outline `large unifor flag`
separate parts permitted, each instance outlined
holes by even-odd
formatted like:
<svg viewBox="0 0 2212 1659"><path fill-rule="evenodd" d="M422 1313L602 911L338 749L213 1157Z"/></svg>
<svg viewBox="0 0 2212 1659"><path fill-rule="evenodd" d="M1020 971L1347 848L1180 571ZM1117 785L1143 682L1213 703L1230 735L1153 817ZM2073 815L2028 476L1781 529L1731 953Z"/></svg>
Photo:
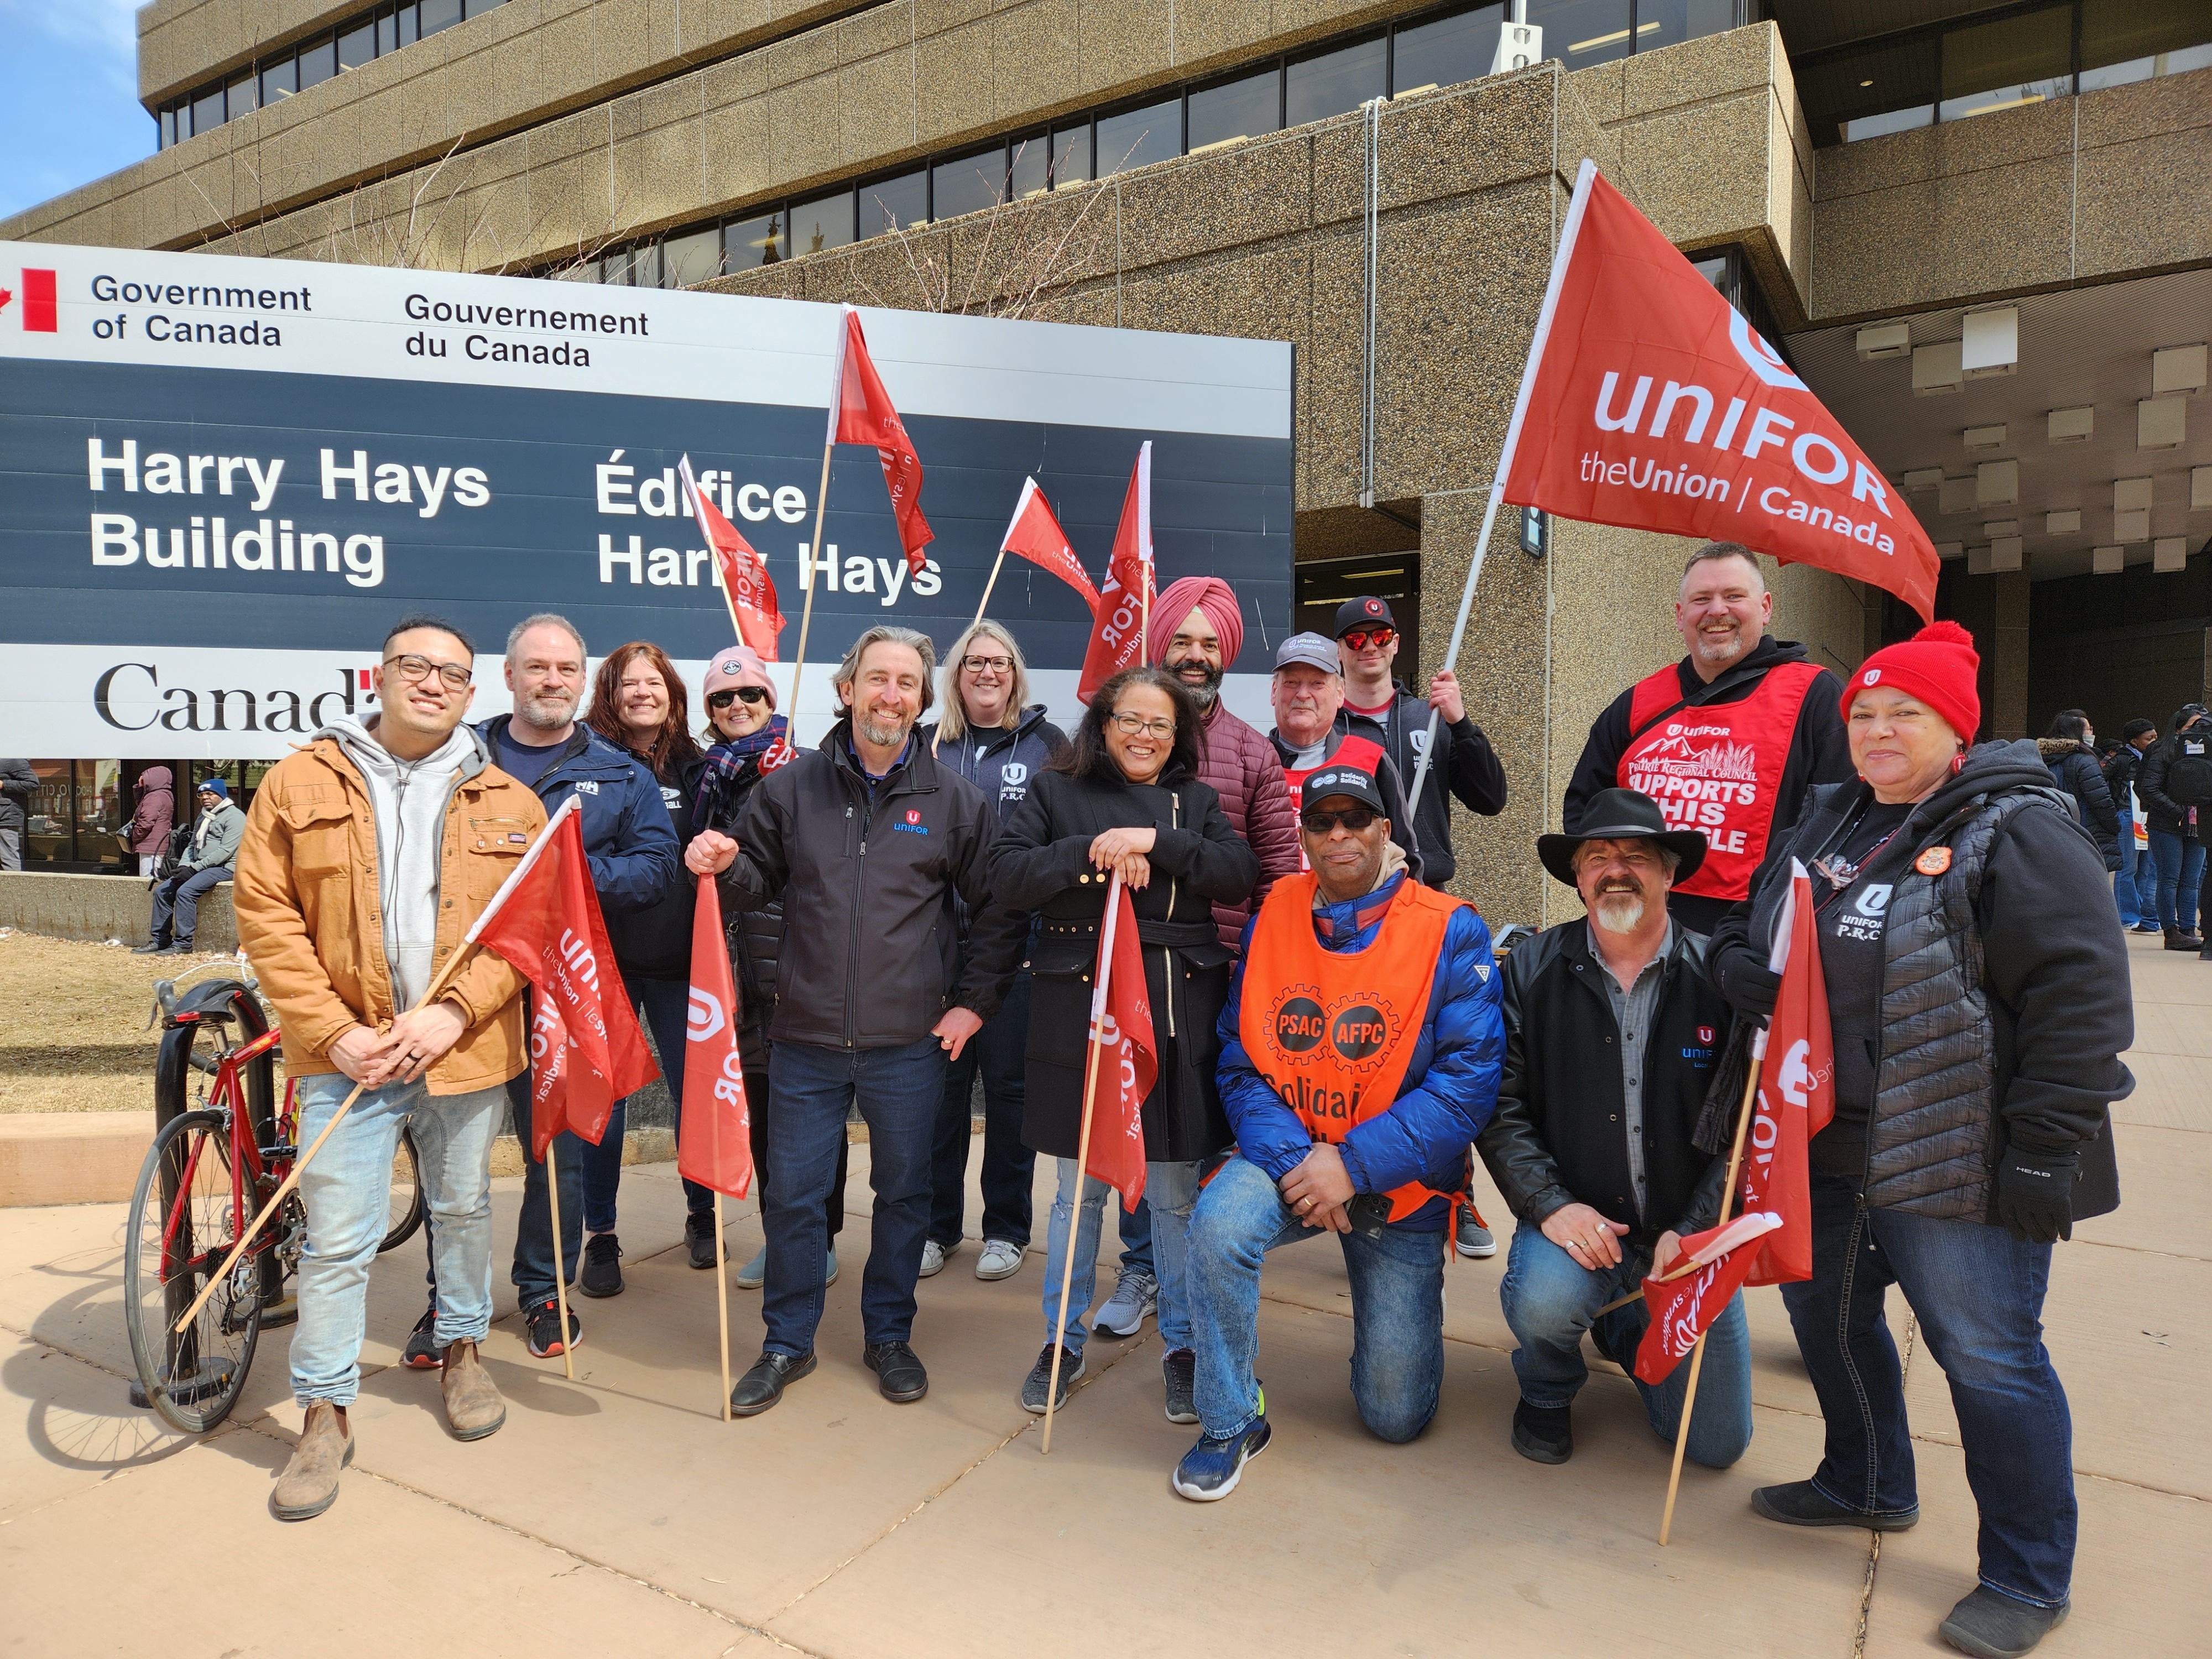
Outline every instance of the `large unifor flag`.
<svg viewBox="0 0 2212 1659"><path fill-rule="evenodd" d="M1152 443L1147 440L1141 445L1131 477L1105 580L1093 609L1094 626L1078 684L1078 699L1085 702L1109 678L1143 660L1146 624L1151 602L1156 595L1151 517Z"/></svg>
<svg viewBox="0 0 2212 1659"><path fill-rule="evenodd" d="M924 549L935 538L918 507L924 474L915 447L869 355L857 309L846 305L836 351L827 442L872 445L878 450L902 544L910 571L919 576L925 568Z"/></svg>
<svg viewBox="0 0 2212 1659"><path fill-rule="evenodd" d="M597 1146L617 1103L659 1075L617 969L584 853L576 799L566 799L528 852L501 907L480 917L466 937L505 957L533 988L530 1042L532 1071L532 1156L541 1161L554 1135L566 1128Z"/></svg>
<svg viewBox="0 0 2212 1659"><path fill-rule="evenodd" d="M1753 1116L1747 1129L1734 1222L1682 1241L1686 1253L1704 1263L1695 1273L1664 1283L1647 1276L1644 1290L1651 1320L1637 1356L1636 1374L1649 1384L1664 1379L1742 1286L1808 1280L1813 1273L1808 1144L1833 1117L1834 1058L1811 884L1804 866L1793 860L1791 890L1778 922L1769 967L1781 976L1774 1014L1753 1042L1759 1079Z"/></svg>
<svg viewBox="0 0 2212 1659"><path fill-rule="evenodd" d="M687 454L679 460L678 469L684 495L702 536L708 540L740 642L751 648L765 662L777 661L777 639L784 623L775 587L763 560L705 491L697 487Z"/></svg>
<svg viewBox="0 0 2212 1659"><path fill-rule="evenodd" d="M1033 477L1026 477L1000 550L1017 554L1063 580L1083 596L1095 619L1101 599Z"/></svg>
<svg viewBox="0 0 2212 1659"><path fill-rule="evenodd" d="M1926 619L1931 617L1940 556L1908 506L1798 376L1704 276L1585 159L1565 219L1506 446L1503 501L1572 519L1743 544L1784 560L1829 569L1894 592Z"/></svg>
<svg viewBox="0 0 2212 1659"><path fill-rule="evenodd" d="M716 882L711 876L697 881L691 957L684 1087L678 1158L679 1176L737 1199L746 1196L755 1173L750 1145L749 1104L744 1086L738 1035L741 1012L731 971Z"/></svg>
<svg viewBox="0 0 2212 1659"><path fill-rule="evenodd" d="M1118 874L1113 878L1102 924L1088 1040L1097 1046L1094 1115L1084 1172L1117 1189L1126 1209L1133 1212L1146 1186L1146 1153L1141 1109L1158 1077L1158 1052L1137 923L1129 896Z"/></svg>

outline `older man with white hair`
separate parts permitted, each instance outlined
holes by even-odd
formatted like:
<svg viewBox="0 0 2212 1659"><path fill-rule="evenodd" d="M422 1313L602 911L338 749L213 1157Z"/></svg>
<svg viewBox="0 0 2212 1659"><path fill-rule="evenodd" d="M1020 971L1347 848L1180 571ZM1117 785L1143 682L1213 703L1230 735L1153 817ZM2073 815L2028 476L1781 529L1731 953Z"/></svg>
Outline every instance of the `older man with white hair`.
<svg viewBox="0 0 2212 1659"><path fill-rule="evenodd" d="M1294 815L1302 810L1304 781L1322 765L1353 766L1375 778L1392 827L1390 838L1405 854L1414 880L1423 879L1423 864L1398 769L1384 747L1382 728L1371 720L1345 712L1345 683L1335 645L1320 634L1307 632L1287 636L1277 648L1270 693L1277 723L1269 735L1284 769Z"/></svg>
<svg viewBox="0 0 2212 1659"><path fill-rule="evenodd" d="M1706 940L1671 917L1666 898L1675 881L1694 872L1706 854L1703 835L1669 828L1657 802L1632 790L1613 789L1592 798L1579 833L1540 836L1538 854L1550 873L1577 890L1589 915L1551 928L1511 952L1502 970L1507 1051L1497 1112L1475 1144L1516 1220L1500 1297L1519 1345L1512 1358L1522 1395L1513 1418L1512 1444L1530 1461L1557 1465L1572 1455L1571 1403L1589 1376L1580 1345L1588 1331L1600 1355L1631 1370L1649 1316L1640 1301L1601 1313L1674 1256L1680 1239L1717 1221L1726 1160L1692 1139L1727 1027L1729 1009L1705 974ZM1752 1431L1747 1330L1740 1295L1711 1326L1686 1455L1705 1467L1727 1467L1741 1455ZM1653 1431L1671 1446L1681 1419L1688 1367L1680 1367L1659 1386L1637 1382Z"/></svg>

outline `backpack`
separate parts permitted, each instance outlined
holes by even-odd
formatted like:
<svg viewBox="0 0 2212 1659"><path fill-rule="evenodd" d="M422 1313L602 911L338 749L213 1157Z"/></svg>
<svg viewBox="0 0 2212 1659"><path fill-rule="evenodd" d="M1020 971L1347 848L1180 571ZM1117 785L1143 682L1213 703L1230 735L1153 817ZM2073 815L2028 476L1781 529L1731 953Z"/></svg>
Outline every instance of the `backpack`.
<svg viewBox="0 0 2212 1659"><path fill-rule="evenodd" d="M149 887L175 875L190 848L193 831L193 823L188 821L176 825L170 832L166 847L157 863Z"/></svg>
<svg viewBox="0 0 2212 1659"><path fill-rule="evenodd" d="M2185 807L2212 805L2212 731L2199 730L2176 732L2170 740L2173 746L2167 769L2165 790L2170 799Z"/></svg>

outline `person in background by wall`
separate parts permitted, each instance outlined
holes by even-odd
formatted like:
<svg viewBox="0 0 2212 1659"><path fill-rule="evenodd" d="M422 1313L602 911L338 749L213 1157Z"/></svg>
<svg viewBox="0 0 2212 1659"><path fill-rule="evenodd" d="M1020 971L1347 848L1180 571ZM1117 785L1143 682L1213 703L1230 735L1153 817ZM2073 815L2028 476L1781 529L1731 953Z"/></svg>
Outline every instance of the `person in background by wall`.
<svg viewBox="0 0 2212 1659"><path fill-rule="evenodd" d="M200 784L197 795L201 812L175 872L155 884L149 945L137 948L137 954L185 954L193 949L198 902L211 889L231 878L233 862L246 825L246 815L230 799L225 781L211 777Z"/></svg>
<svg viewBox="0 0 2212 1659"><path fill-rule="evenodd" d="M2148 818L2150 849L2157 872L2156 915L2167 951L2202 951L2205 941L2196 933L2197 901L2205 849L2198 836L2200 806L2212 804L2212 719L2203 704L2191 702L2177 710L2169 721L2167 734L2149 752L2136 779L2136 790Z"/></svg>
<svg viewBox="0 0 2212 1659"><path fill-rule="evenodd" d="M23 840L27 826L29 805L38 786L36 775L27 759L0 759L0 871L21 871ZM142 866L141 874L151 874L151 871Z"/></svg>
<svg viewBox="0 0 2212 1659"><path fill-rule="evenodd" d="M933 1276L962 1241L967 1163L972 1134L970 1100L979 1071L986 1104L981 1185L982 1245L974 1273L983 1280L1006 1279L1019 1270L1030 1240L1034 1154L1021 1140L1031 975L1026 966L1015 975L1003 1005L947 1070L933 1148L933 1206L919 1276ZM941 671L942 713L938 722L918 731L941 764L978 786L1003 822L1024 799L1038 773L1068 746L1065 732L1046 719L1044 704L1030 704L1024 659L1012 635L997 623L980 618L956 640ZM958 903L962 949L967 949L971 916Z"/></svg>
<svg viewBox="0 0 2212 1659"><path fill-rule="evenodd" d="M173 825L175 806L171 770L167 767L155 766L143 769L135 784L136 802L133 817L125 836L126 848L137 860L137 873L143 877L154 877Z"/></svg>
<svg viewBox="0 0 2212 1659"><path fill-rule="evenodd" d="M2110 872L2120 869L2118 817L2095 753L2095 734L2083 710L2069 709L2059 712L2045 738L2038 741L2039 752L2057 786L2074 800L2078 818L2096 843Z"/></svg>
<svg viewBox="0 0 2212 1659"><path fill-rule="evenodd" d="M2155 867L2147 848L2147 829L2136 797L2136 784L2148 752L2158 741L2158 726L2152 720L2139 718L2126 722L2121 740L2105 763L2104 776L2118 817L2120 866L2115 878L2116 901L2124 926L2138 933L2157 933ZM2136 836L2139 825L2146 830L2146 845L2138 848Z"/></svg>

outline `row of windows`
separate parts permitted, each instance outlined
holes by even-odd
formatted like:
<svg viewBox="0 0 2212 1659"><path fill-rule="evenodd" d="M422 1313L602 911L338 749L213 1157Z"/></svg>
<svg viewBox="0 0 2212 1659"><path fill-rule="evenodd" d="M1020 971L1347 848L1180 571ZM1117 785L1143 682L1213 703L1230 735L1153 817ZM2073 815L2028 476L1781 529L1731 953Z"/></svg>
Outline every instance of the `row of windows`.
<svg viewBox="0 0 2212 1659"><path fill-rule="evenodd" d="M1497 3L1431 12L1296 57L1269 59L1218 79L1157 94L1139 105L1080 114L1050 127L744 216L685 229L550 272L565 278L640 286L682 287L925 222L944 219L1352 111L1373 98L1403 96L1486 76L1494 58L1506 7ZM1577 70L1738 26L1748 20L1748 0L1530 0L1528 20L1543 28L1546 53Z"/></svg>
<svg viewBox="0 0 2212 1659"><path fill-rule="evenodd" d="M1845 143L1972 117L2074 94L2212 66L2212 8L2203 0L2057 0L2018 6L1955 23L1923 27L1810 55L1793 64L1800 96L1818 146Z"/></svg>
<svg viewBox="0 0 2212 1659"><path fill-rule="evenodd" d="M408 0L407 4L384 4L346 21L333 30L258 58L251 67L164 105L157 113L161 149L202 133L327 80L495 8L504 0Z"/></svg>

